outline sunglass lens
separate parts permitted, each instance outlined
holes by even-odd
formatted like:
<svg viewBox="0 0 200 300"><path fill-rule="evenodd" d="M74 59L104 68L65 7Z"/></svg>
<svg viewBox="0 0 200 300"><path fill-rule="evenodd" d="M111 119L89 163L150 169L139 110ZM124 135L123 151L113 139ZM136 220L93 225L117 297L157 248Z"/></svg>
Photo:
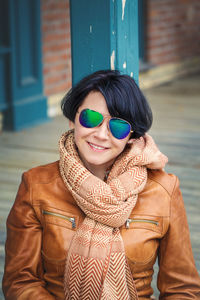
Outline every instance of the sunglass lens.
<svg viewBox="0 0 200 300"><path fill-rule="evenodd" d="M129 123L124 120L118 119L116 119L112 118L114 119L110 119L109 123L109 127L112 134L115 138L120 139L125 139L123 138L127 137L131 130L131 127Z"/></svg>
<svg viewBox="0 0 200 300"><path fill-rule="evenodd" d="M92 128L98 126L103 120L103 116L99 113L95 111L89 109L85 109L80 113L79 120L81 125L87 128Z"/></svg>

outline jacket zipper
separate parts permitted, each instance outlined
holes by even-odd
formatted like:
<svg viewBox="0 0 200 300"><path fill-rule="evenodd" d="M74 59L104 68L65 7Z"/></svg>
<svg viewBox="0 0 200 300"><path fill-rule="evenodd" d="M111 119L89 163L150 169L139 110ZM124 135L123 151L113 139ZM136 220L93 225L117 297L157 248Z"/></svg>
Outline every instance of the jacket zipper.
<svg viewBox="0 0 200 300"><path fill-rule="evenodd" d="M68 221L72 223L72 228L76 228L76 224L75 219L74 217L68 217L64 215L57 213L52 212L44 210L42 211L43 215L50 215L58 217Z"/></svg>
<svg viewBox="0 0 200 300"><path fill-rule="evenodd" d="M154 224L154 225L158 226L158 221L156 221L145 219L127 219L125 225L126 228L129 229L130 223L147 223Z"/></svg>

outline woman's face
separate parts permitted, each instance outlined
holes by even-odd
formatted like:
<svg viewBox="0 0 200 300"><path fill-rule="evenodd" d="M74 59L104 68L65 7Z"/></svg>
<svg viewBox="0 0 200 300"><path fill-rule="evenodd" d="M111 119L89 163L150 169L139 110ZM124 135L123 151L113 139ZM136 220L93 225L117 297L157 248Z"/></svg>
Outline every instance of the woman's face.
<svg viewBox="0 0 200 300"><path fill-rule="evenodd" d="M75 118L75 123L70 122L70 128L74 128L75 140L80 156L85 166L95 175L97 174L100 169L106 171L113 163L116 158L124 149L129 139L130 134L125 138L120 140L114 137L109 130L108 125L109 118L110 116L105 99L101 93L95 91L89 93L84 100L82 104L79 108ZM104 119L102 123L98 127L90 128L86 128L81 125L79 121L79 114L82 110L86 108L100 112L104 117L109 117Z"/></svg>

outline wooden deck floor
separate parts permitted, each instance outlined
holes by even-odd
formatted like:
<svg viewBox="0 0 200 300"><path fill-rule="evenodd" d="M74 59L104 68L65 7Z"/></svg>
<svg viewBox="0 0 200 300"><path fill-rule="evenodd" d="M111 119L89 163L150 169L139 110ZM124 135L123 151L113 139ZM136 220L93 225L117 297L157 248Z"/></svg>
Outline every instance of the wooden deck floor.
<svg viewBox="0 0 200 300"><path fill-rule="evenodd" d="M191 236L192 246L197 268L200 274L200 172L200 74L177 80L172 83L148 90L144 92L150 102L154 115L154 123L150 133L152 135L162 151L169 157L169 163L166 170L179 176L187 213ZM4 256L4 244L6 236L6 231L5 224L8 213L13 203L21 178L21 174L26 170L34 166L51 162L58 159L58 153L57 146L59 137L68 127L67 122L64 117L60 116L41 126L15 133L3 132L0 136L0 282L3 274ZM4 299L0 288L0 300ZM157 267L155 267L155 274L157 271ZM155 287L155 277L153 285ZM157 290L154 295L158 295Z"/></svg>

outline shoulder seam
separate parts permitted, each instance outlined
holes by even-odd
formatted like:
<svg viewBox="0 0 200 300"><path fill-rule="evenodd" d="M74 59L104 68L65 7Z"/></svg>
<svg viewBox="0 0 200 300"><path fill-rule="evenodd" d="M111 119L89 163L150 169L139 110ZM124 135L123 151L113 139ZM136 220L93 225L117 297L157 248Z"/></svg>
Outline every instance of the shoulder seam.
<svg viewBox="0 0 200 300"><path fill-rule="evenodd" d="M33 181L32 179L32 183L33 185L40 184L48 184L55 180L55 179L60 178L60 175L58 174L52 177L48 180L47 179L45 180L41 180L43 179Z"/></svg>
<svg viewBox="0 0 200 300"><path fill-rule="evenodd" d="M48 170L47 165L40 165L42 166L35 167L23 173L25 174L25 175L29 177L32 184L47 184L51 182L57 178L61 177L60 176L59 169L58 171L56 170L55 174L52 174L54 175L50 177L52 178L45 178L47 179L43 178L42 180L41 176L37 181L37 179L33 179L34 172L37 170L37 172L40 170L45 170L45 168L48 173ZM51 164L53 164L57 163L55 162L53 163Z"/></svg>
<svg viewBox="0 0 200 300"><path fill-rule="evenodd" d="M177 181L178 179L176 175L172 175L175 177L173 183L173 188L171 192L171 194L168 189L157 180L153 178L150 177L152 176L149 176L149 180L153 181L160 185L167 193L170 197L173 195L174 190L176 186Z"/></svg>

